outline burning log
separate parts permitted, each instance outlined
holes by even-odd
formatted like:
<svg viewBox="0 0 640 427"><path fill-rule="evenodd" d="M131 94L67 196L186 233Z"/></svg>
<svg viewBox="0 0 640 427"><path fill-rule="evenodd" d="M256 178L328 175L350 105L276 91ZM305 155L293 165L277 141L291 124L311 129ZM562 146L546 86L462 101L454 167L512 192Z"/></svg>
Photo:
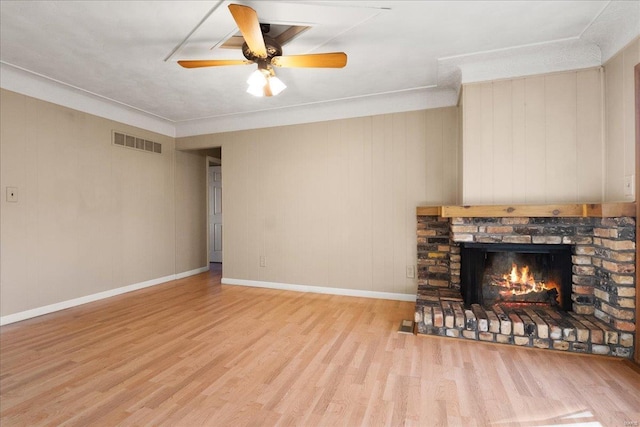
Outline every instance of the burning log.
<svg viewBox="0 0 640 427"><path fill-rule="evenodd" d="M542 281L536 281L528 266L524 266L520 269L514 262L510 273L501 275L496 274L485 276L485 285L483 289L484 296L492 301L536 303L544 303L553 306L559 306L559 293L556 284L548 284Z"/></svg>
<svg viewBox="0 0 640 427"><path fill-rule="evenodd" d="M559 304L557 299L558 295L558 291L554 288L545 290L528 292L528 293L521 294L505 292L506 293L500 292L498 300L506 302L518 302L541 303L546 303L556 307Z"/></svg>

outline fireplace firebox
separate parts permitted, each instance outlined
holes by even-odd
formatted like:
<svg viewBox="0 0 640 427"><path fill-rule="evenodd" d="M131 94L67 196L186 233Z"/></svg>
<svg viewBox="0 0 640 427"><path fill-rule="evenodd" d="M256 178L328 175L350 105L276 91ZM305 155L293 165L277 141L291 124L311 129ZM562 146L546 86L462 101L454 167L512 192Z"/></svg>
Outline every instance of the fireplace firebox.
<svg viewBox="0 0 640 427"><path fill-rule="evenodd" d="M495 304L542 305L565 311L571 311L572 274L571 245L564 245L489 243L462 243L460 251L461 258L460 273L461 291L466 307L476 303L489 308Z"/></svg>

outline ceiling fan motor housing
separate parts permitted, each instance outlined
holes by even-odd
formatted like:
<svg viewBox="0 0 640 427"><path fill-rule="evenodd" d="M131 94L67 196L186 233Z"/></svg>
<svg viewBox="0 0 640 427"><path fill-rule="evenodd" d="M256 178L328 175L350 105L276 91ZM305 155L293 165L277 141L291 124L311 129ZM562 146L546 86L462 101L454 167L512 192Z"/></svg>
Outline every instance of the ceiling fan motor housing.
<svg viewBox="0 0 640 427"><path fill-rule="evenodd" d="M282 55L282 48L278 42L274 39L266 35L263 35L265 45L267 54L267 62L270 62L271 58ZM252 61L257 62L264 59L256 55L248 46L246 42L242 46L242 51L245 58Z"/></svg>

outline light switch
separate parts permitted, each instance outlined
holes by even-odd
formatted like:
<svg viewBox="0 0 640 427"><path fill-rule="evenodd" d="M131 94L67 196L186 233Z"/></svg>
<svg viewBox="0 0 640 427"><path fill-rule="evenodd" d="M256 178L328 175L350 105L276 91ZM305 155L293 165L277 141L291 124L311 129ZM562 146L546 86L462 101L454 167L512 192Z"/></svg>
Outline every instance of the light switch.
<svg viewBox="0 0 640 427"><path fill-rule="evenodd" d="M18 188L16 187L7 187L6 190L6 201L8 202L12 202L17 203L18 201Z"/></svg>

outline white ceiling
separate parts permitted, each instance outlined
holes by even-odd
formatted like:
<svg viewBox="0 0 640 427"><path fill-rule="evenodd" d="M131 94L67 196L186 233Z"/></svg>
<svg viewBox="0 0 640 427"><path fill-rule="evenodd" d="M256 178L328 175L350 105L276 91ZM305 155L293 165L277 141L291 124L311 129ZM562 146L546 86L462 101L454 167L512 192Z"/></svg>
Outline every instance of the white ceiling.
<svg viewBox="0 0 640 427"><path fill-rule="evenodd" d="M176 64L178 59L242 58L241 52L214 47L238 31L224 1L0 1L0 83L2 87L174 136L250 128L454 105L461 83L598 66L640 33L640 1L509 1L236 1L255 9L262 22L305 25L313 27L284 46L284 55L344 51L349 59L344 69L275 69L288 88L278 97L256 98L246 93L246 80L256 65L185 69Z"/></svg>

